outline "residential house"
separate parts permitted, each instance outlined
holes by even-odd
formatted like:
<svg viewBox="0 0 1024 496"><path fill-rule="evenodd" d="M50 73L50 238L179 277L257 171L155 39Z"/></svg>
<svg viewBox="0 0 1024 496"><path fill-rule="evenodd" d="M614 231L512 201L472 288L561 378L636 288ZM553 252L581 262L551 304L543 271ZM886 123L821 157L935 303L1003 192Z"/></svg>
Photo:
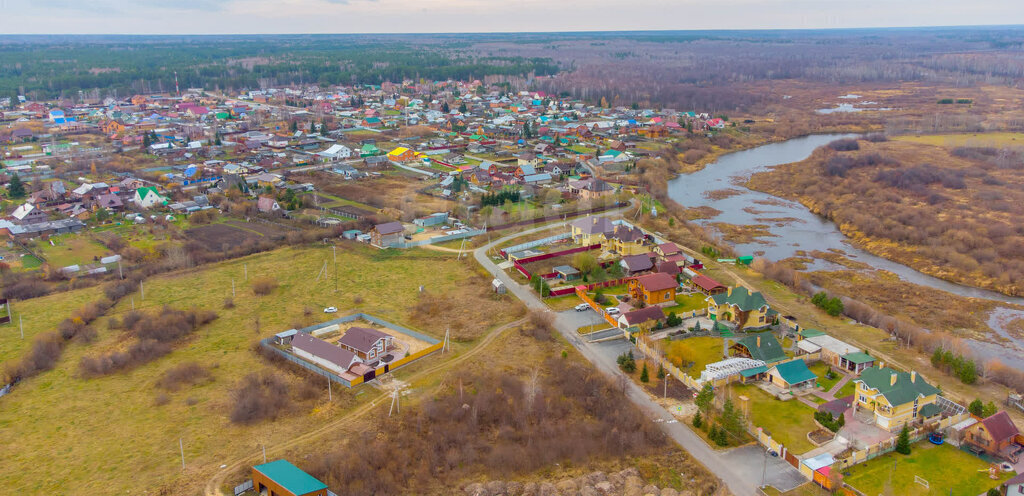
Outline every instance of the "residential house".
<svg viewBox="0 0 1024 496"><path fill-rule="evenodd" d="M153 187L141 187L135 191L133 202L138 206L142 208L149 209L158 206L166 205L168 202L168 198L162 195Z"/></svg>
<svg viewBox="0 0 1024 496"><path fill-rule="evenodd" d="M646 235L638 228L624 224L620 224L613 227L612 232L604 234L606 239L602 246L606 251L613 252L623 256L637 255L649 253Z"/></svg>
<svg viewBox="0 0 1024 496"><path fill-rule="evenodd" d="M809 370L804 360L800 359L779 363L766 370L767 381L781 388L790 389L808 387L813 387L816 382L817 376Z"/></svg>
<svg viewBox="0 0 1024 496"><path fill-rule="evenodd" d="M400 245L404 243L404 227L401 222L395 221L377 225L370 231L371 239L371 244L383 248L391 247Z"/></svg>
<svg viewBox="0 0 1024 496"><path fill-rule="evenodd" d="M408 148L402 147L398 147L393 150L387 154L388 159L392 161L399 162L407 162L416 159L416 153Z"/></svg>
<svg viewBox="0 0 1024 496"><path fill-rule="evenodd" d="M359 358L368 363L372 363L384 355L393 345L394 337L386 333L373 329L361 327L350 327L338 341L339 346L356 354Z"/></svg>
<svg viewBox="0 0 1024 496"><path fill-rule="evenodd" d="M328 496L327 485L296 467L288 461L282 459L271 462L253 466L251 476L255 493L272 496Z"/></svg>
<svg viewBox="0 0 1024 496"><path fill-rule="evenodd" d="M293 354L337 374L342 374L346 372L353 366L362 362L361 358L349 350L314 337L307 333L299 332L294 335L291 342Z"/></svg>
<svg viewBox="0 0 1024 496"><path fill-rule="evenodd" d="M664 258L667 257L678 255L683 253L681 249L674 243L670 242L667 242L656 245L653 250L654 253Z"/></svg>
<svg viewBox="0 0 1024 496"><path fill-rule="evenodd" d="M383 121L378 117L365 117L361 122L361 126L366 128L375 129L383 127Z"/></svg>
<svg viewBox="0 0 1024 496"><path fill-rule="evenodd" d="M646 254L639 254L637 255L629 255L622 258L619 263L627 275L633 275L653 269L653 263L650 256Z"/></svg>
<svg viewBox="0 0 1024 496"><path fill-rule="evenodd" d="M363 158L381 155L382 153L376 145L372 143L366 143L361 146L360 151L360 157Z"/></svg>
<svg viewBox="0 0 1024 496"><path fill-rule="evenodd" d="M797 343L798 352L809 354L820 353L821 360L828 365L858 374L875 363L874 358L864 353L861 349L814 329L805 329L801 331L802 337Z"/></svg>
<svg viewBox="0 0 1024 496"><path fill-rule="evenodd" d="M666 316L660 306L650 306L626 312L619 316L617 321L621 329L626 329L639 326L648 328L649 329L657 325L658 322L665 322Z"/></svg>
<svg viewBox="0 0 1024 496"><path fill-rule="evenodd" d="M15 209L11 216L10 216L14 223L21 225L45 222L48 220L48 215L43 211L30 203L24 203Z"/></svg>
<svg viewBox="0 0 1024 496"><path fill-rule="evenodd" d="M347 159L352 157L353 153L352 149L342 144L335 144L327 149L317 154L326 160L333 161Z"/></svg>
<svg viewBox="0 0 1024 496"><path fill-rule="evenodd" d="M259 212L264 213L272 213L277 212L281 210L281 208L277 201L272 197L260 196L257 201L257 208Z"/></svg>
<svg viewBox="0 0 1024 496"><path fill-rule="evenodd" d="M1021 473L1002 483L1001 488L1001 496L1013 496L1024 495L1024 473Z"/></svg>
<svg viewBox="0 0 1024 496"><path fill-rule="evenodd" d="M856 385L855 398L855 410L873 413L875 424L881 428L890 431L896 431L903 426L916 420L929 418L941 414L941 409L935 404L938 398L939 390L914 371L908 372L901 372L885 367L883 362L878 365L867 368L854 381Z"/></svg>
<svg viewBox="0 0 1024 496"><path fill-rule="evenodd" d="M760 292L753 292L742 286L728 288L725 292L708 296L706 300L708 305L707 312L709 318L713 321L734 323L739 329L763 328L771 324L777 312L771 309Z"/></svg>
<svg viewBox="0 0 1024 496"><path fill-rule="evenodd" d="M113 211L118 211L122 209L124 205L122 200L116 193L105 193L97 196L93 202L94 207L107 209Z"/></svg>
<svg viewBox="0 0 1024 496"><path fill-rule="evenodd" d="M388 157L381 155L372 155L363 157L363 164L369 168L378 168L387 166L390 163Z"/></svg>
<svg viewBox="0 0 1024 496"><path fill-rule="evenodd" d="M641 301L647 305L657 305L663 303L670 302L674 304L678 284L675 278L665 273L652 273L628 280L628 290L630 295L633 300Z"/></svg>
<svg viewBox="0 0 1024 496"><path fill-rule="evenodd" d="M614 227L611 221L604 217L586 217L573 221L570 225L572 238L574 242L586 246L591 246L597 244L602 244L605 239L605 234L613 231Z"/></svg>
<svg viewBox="0 0 1024 496"><path fill-rule="evenodd" d="M750 358L762 361L769 366L775 363L784 361L789 358L783 350L781 345L773 333L764 332L746 336L737 341L730 347L731 355Z"/></svg>
<svg viewBox="0 0 1024 496"><path fill-rule="evenodd" d="M1024 448L1021 444L1024 440L1015 424L1005 411L1000 411L966 428L961 438L962 442L990 456L1016 463Z"/></svg>

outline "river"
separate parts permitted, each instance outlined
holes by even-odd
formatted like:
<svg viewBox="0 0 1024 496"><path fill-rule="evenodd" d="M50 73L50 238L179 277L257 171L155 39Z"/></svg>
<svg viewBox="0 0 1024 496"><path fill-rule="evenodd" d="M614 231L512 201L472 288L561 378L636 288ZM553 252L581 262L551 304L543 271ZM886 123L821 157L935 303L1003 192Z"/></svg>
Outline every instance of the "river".
<svg viewBox="0 0 1024 496"><path fill-rule="evenodd" d="M761 237L756 242L731 244L740 255L750 255L763 251L763 257L775 261L797 256L797 252L841 250L850 259L894 274L908 282L967 297L1024 305L1024 298L1008 296L1000 293L961 285L930 276L904 265L869 253L852 245L835 224L814 214L800 203L749 189L743 185L752 174L775 166L804 160L817 148L837 139L857 136L852 134L828 134L802 137L724 155L700 171L678 177L668 182L668 195L684 207L711 207L721 213L697 222L713 230L712 223L719 222L736 225L766 225L771 236ZM1007 364L1024 370L1024 359L1020 355L1024 348L1024 340L1015 339L997 324L1007 321L1009 311L1024 316L1024 312L1000 307L999 318L990 318L989 325L1015 348L1017 352L999 353ZM842 268L824 260L816 259L806 268L814 270ZM998 347L992 343L974 342L975 350L991 353ZM721 190L733 190L731 196L712 195L709 199L708 193Z"/></svg>

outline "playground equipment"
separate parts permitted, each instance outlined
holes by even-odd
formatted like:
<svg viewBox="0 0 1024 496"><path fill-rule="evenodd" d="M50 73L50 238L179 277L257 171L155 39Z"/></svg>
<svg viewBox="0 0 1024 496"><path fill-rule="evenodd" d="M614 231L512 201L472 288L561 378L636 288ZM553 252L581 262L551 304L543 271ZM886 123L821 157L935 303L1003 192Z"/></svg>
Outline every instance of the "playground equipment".
<svg viewBox="0 0 1024 496"><path fill-rule="evenodd" d="M940 432L933 432L929 434L929 442L936 445L942 445L944 442L944 435Z"/></svg>

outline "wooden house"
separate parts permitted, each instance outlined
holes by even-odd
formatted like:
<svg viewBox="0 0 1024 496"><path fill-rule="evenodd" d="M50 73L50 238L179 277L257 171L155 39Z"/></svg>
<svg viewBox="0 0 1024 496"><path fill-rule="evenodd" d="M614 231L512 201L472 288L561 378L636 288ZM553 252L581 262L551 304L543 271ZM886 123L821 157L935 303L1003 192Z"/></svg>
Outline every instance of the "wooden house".
<svg viewBox="0 0 1024 496"><path fill-rule="evenodd" d="M634 299L642 302L647 305L655 305L668 302L674 303L678 285L675 278L665 273L652 273L629 280L628 285L629 294Z"/></svg>

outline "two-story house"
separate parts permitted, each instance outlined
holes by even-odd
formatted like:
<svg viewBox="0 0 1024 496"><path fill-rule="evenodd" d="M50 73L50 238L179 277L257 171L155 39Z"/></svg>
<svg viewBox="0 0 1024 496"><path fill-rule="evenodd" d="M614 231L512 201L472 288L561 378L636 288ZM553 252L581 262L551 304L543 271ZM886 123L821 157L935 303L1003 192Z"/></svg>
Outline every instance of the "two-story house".
<svg viewBox="0 0 1024 496"><path fill-rule="evenodd" d="M742 286L729 287L725 292L711 295L707 297L706 301L708 305L707 310L708 317L713 321L734 323L740 329L763 328L771 324L778 313L770 308L763 295L759 292L753 292Z"/></svg>
<svg viewBox="0 0 1024 496"><path fill-rule="evenodd" d="M363 360L367 362L372 362L378 359L382 356L392 347L394 338L390 335L380 331L373 329L361 327L353 327L348 329L338 342L339 346L350 351Z"/></svg>
<svg viewBox="0 0 1024 496"><path fill-rule="evenodd" d="M647 305L656 305L661 303L670 302L674 303L678 284L675 278L668 274L662 273L652 273L629 280L628 285L629 294L635 300L641 301Z"/></svg>
<svg viewBox="0 0 1024 496"><path fill-rule="evenodd" d="M856 410L873 412L876 426L891 431L895 431L916 420L932 417L942 412L936 404L939 390L914 371L909 372L900 372L880 364L864 370L858 378L854 379L856 386L854 402Z"/></svg>

